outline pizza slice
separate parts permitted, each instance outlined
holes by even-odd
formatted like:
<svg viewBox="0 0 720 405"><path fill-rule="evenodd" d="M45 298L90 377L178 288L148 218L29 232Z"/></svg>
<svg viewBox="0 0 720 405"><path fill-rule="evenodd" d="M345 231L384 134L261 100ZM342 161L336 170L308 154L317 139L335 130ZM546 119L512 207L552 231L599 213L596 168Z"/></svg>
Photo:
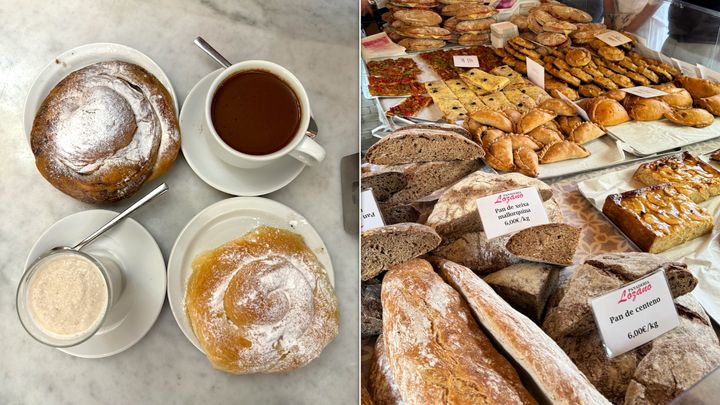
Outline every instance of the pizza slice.
<svg viewBox="0 0 720 405"><path fill-rule="evenodd" d="M412 95L404 100L399 104L390 108L386 113L386 115L393 116L391 115L410 117L414 116L421 110L427 106L432 100L432 98L424 95Z"/></svg>

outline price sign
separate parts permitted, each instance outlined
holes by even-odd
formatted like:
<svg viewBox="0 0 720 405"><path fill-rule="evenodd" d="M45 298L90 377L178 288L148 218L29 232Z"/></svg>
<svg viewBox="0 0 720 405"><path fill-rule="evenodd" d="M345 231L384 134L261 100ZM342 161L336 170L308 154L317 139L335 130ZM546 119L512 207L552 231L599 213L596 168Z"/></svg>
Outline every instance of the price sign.
<svg viewBox="0 0 720 405"><path fill-rule="evenodd" d="M536 188L528 187L495 194L477 199L476 203L486 237L490 239L512 232L535 226L550 223L541 198Z"/></svg>
<svg viewBox="0 0 720 405"><path fill-rule="evenodd" d="M720 72L710 69L700 64L697 64L697 68L700 73L700 77L704 79L707 79L715 81L720 81Z"/></svg>
<svg viewBox="0 0 720 405"><path fill-rule="evenodd" d="M665 92L657 89L644 86L636 86L638 87L625 88L621 90L625 92L644 98L649 98L663 96L669 94Z"/></svg>
<svg viewBox="0 0 720 405"><path fill-rule="evenodd" d="M699 73L696 66L686 62L679 60L675 58L671 58L674 66L680 70L683 75L693 77L698 77Z"/></svg>
<svg viewBox="0 0 720 405"><path fill-rule="evenodd" d="M371 189L361 191L361 231L363 231L384 226L384 222L380 211Z"/></svg>
<svg viewBox="0 0 720 405"><path fill-rule="evenodd" d="M477 55L454 55L453 58L454 66L458 67L471 68L475 68L479 67L479 61Z"/></svg>
<svg viewBox="0 0 720 405"><path fill-rule="evenodd" d="M608 356L612 358L622 354L651 341L678 326L679 322L677 313L667 281L664 270L659 270L651 274L617 289L591 299L590 304Z"/></svg>
<svg viewBox="0 0 720 405"><path fill-rule="evenodd" d="M594 36L604 42L610 46L615 47L632 41L632 39L616 31L608 31Z"/></svg>
<svg viewBox="0 0 720 405"><path fill-rule="evenodd" d="M559 91L557 92L561 99L562 99L574 107L582 119L586 121L590 121L589 117L586 111L577 104L575 103L562 93L562 92Z"/></svg>
<svg viewBox="0 0 720 405"><path fill-rule="evenodd" d="M527 56L526 58L527 76L530 81L537 86L545 90L544 82L545 84L545 71L544 67Z"/></svg>

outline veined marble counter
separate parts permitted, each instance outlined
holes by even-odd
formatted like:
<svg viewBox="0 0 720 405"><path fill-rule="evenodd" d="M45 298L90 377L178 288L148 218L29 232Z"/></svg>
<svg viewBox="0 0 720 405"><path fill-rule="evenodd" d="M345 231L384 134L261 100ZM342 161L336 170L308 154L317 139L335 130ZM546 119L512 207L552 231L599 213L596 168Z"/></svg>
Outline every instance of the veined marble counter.
<svg viewBox="0 0 720 405"><path fill-rule="evenodd" d="M345 404L358 402L358 240L342 229L339 158L358 151L357 0L318 0L299 2L276 0L235 1L231 0L88 1L72 0L56 2L0 0L0 14L3 18L0 39L0 295L0 404L160 403L165 404L233 403L296 404ZM14 295L29 249L43 231L62 217L97 206L81 203L57 191L38 173L22 127L22 111L26 93L39 71L55 56L78 45L95 42L115 42L136 48L156 61L167 72L181 103L197 81L218 66L191 42L200 34L231 60L268 59L291 69L306 87L320 131L318 140L327 149L327 158L321 165L306 169L290 186L266 196L294 208L312 223L328 245L333 262L341 315L340 333L319 358L303 369L283 374L232 376L213 369L207 360L181 333L166 302L156 324L138 344L123 353L100 360L79 359L35 342L22 328L15 313ZM153 234L167 259L177 234L199 210L229 196L213 189L195 175L181 156L163 179L172 188L168 194L133 216ZM119 212L132 199L108 207Z"/></svg>

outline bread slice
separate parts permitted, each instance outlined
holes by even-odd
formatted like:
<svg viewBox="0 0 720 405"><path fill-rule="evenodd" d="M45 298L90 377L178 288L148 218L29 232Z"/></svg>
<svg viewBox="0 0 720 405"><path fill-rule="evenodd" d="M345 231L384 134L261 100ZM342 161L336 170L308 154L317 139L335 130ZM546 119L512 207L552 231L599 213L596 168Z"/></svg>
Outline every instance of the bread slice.
<svg viewBox="0 0 720 405"><path fill-rule="evenodd" d="M698 159L686 151L678 155L668 156L652 162L641 164L633 175L634 179L647 186L656 185L669 182L681 193L687 196L695 203L700 203L720 194L720 172L710 165Z"/></svg>
<svg viewBox="0 0 720 405"><path fill-rule="evenodd" d="M535 401L520 381L518 374L512 366L494 347L475 322L468 306L459 293L441 279L426 260L413 259L392 268L384 277L382 291L384 347L392 374L405 404L412 405L444 403L449 404L535 404Z"/></svg>
<svg viewBox="0 0 720 405"><path fill-rule="evenodd" d="M381 212L385 225L390 225L404 223L411 223L418 222L420 215L419 211L413 206L408 204L398 205L392 205L384 203L379 203L379 208Z"/></svg>
<svg viewBox="0 0 720 405"><path fill-rule="evenodd" d="M404 188L407 184L407 179L405 175L402 171L380 169L382 171L377 171L362 173L361 178L361 186L362 190L372 189L376 201L381 202L387 200L391 196Z"/></svg>
<svg viewBox="0 0 720 405"><path fill-rule="evenodd" d="M477 208L476 202L478 198L506 191L528 187L536 187L544 202L552 197L552 189L542 181L516 173L509 173L500 175L478 171L469 175L448 189L439 199L428 219L426 225L433 227L440 235L449 240L466 233L482 231L483 228Z"/></svg>
<svg viewBox="0 0 720 405"><path fill-rule="evenodd" d="M676 297L690 292L697 285L697 280L687 269L685 264L669 261L661 255L637 252L594 255L587 259L583 265L577 268L564 288L564 292L557 306L549 310L543 322L543 329L556 340L565 336L583 336L597 328L590 308L589 299L593 296L607 292L651 273L659 269L663 269L667 277L672 295Z"/></svg>
<svg viewBox="0 0 720 405"><path fill-rule="evenodd" d="M361 272L363 281L369 280L394 265L424 254L436 248L440 244L441 239L432 228L423 225L412 223L402 223L371 229L362 233L361 240Z"/></svg>
<svg viewBox="0 0 720 405"><path fill-rule="evenodd" d="M482 148L478 144L454 131L438 129L424 129L413 128L396 130L370 147L365 155L365 159L368 163L384 165L393 165L439 161L466 160L475 160L481 158L484 154Z"/></svg>
<svg viewBox="0 0 720 405"><path fill-rule="evenodd" d="M550 265L535 263L519 263L505 268L486 276L484 280L504 299L517 310L537 323L541 322L547 300L557 287L559 272L558 268Z"/></svg>
<svg viewBox="0 0 720 405"><path fill-rule="evenodd" d="M669 182L616 194L608 195L604 203L602 212L630 238L641 250L652 253L660 253L710 232L713 228L713 219L706 210L693 202L690 198L679 192Z"/></svg>
<svg viewBox="0 0 720 405"><path fill-rule="evenodd" d="M415 201L430 194L434 191L443 188L456 182L469 174L481 168L481 160L469 160L467 161L446 161L421 163L399 166L391 166L387 170L397 171L401 171L407 180L406 186L391 196L387 200L387 204L391 205L402 204L407 204Z"/></svg>
<svg viewBox="0 0 720 405"><path fill-rule="evenodd" d="M552 404L611 404L597 390L554 341L529 319L514 309L492 290L490 286L465 267L446 261L442 261L436 264L443 278L461 294L467 301L476 319L505 351L526 371Z"/></svg>
<svg viewBox="0 0 720 405"><path fill-rule="evenodd" d="M517 256L527 260L567 266L573 264L573 258L578 247L581 228L561 223L551 223L527 228L512 235L507 242L506 247L509 251Z"/></svg>

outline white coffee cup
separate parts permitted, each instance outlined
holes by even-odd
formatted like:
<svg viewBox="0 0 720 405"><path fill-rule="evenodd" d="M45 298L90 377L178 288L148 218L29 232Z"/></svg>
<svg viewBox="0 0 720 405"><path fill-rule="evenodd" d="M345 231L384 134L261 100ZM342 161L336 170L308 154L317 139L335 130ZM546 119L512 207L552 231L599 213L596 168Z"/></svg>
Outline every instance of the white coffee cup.
<svg viewBox="0 0 720 405"><path fill-rule="evenodd" d="M258 168L271 163L287 155L291 156L307 165L313 165L325 159L325 149L306 135L311 113L307 95L300 81L288 70L281 66L271 62L259 60L249 60L237 63L223 70L212 83L206 97L205 108L205 118L208 131L208 142L214 154L223 161L231 165L242 168ZM278 77L291 88L298 100L301 110L300 124L297 131L291 141L280 150L264 155L253 155L240 152L227 145L222 139L213 126L211 112L213 99L218 88L226 79L240 72L251 70L260 70L268 72Z"/></svg>

